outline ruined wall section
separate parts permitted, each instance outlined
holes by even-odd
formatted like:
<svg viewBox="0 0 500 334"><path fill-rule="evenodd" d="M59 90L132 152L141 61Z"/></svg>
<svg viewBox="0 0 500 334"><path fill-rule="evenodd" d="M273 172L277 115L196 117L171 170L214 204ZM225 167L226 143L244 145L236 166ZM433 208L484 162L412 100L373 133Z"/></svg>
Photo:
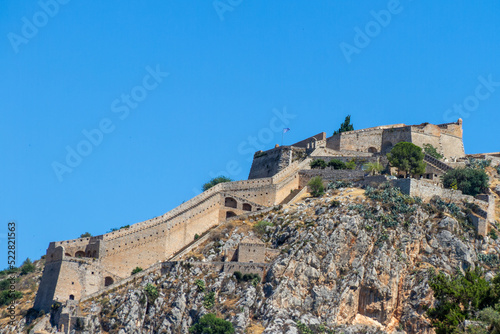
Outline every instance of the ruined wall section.
<svg viewBox="0 0 500 334"><path fill-rule="evenodd" d="M322 132L315 135L298 142L290 146L311 150L316 148L325 146L327 137L325 132Z"/></svg>
<svg viewBox="0 0 500 334"><path fill-rule="evenodd" d="M462 119L457 121L459 122L436 125L425 123L421 125L411 126L411 142L423 148L423 144L432 144L444 157L449 159L465 157L463 141Z"/></svg>
<svg viewBox="0 0 500 334"><path fill-rule="evenodd" d="M271 177L287 166L291 161L291 156L290 147L286 146L281 147L277 147L266 151L259 151L255 153L248 179L250 180L254 179Z"/></svg>

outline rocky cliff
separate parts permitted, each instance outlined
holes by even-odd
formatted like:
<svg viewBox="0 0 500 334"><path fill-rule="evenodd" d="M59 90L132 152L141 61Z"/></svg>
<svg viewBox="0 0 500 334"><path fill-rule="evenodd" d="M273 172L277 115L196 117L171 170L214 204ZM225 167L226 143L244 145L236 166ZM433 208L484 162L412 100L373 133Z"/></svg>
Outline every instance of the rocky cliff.
<svg viewBox="0 0 500 334"><path fill-rule="evenodd" d="M209 239L177 262L162 271L153 272L131 284L114 290L86 302L51 312L53 322L63 312L69 312L78 318L75 328L84 333L184 333L205 313L212 313L233 323L237 333L374 333L381 332L404 333L434 333L424 312L435 302L428 281L432 272L443 271L452 275L477 266L483 267L488 280L499 270L500 241L490 237L478 238L467 217L470 210L465 203L446 203L437 198L428 203L403 195L395 188L361 189L338 183L333 185L321 198L305 198L296 203L242 220L233 220L212 231ZM224 254L233 250L244 237L249 235L260 238L274 252L268 252L268 270L263 277L244 280L209 264L223 260ZM32 324L37 331L53 331L47 314Z"/></svg>

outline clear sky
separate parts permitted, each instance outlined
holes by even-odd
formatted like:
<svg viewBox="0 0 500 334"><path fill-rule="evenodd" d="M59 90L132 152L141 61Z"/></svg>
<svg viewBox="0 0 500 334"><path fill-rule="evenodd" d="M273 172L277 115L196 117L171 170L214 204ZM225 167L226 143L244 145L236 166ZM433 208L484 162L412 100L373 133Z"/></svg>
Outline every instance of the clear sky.
<svg viewBox="0 0 500 334"><path fill-rule="evenodd" d="M465 153L500 151L499 137L500 73L500 2L496 0L480 1L392 1L294 1L278 2L239 0L204 1L152 1L4 0L0 2L0 156L0 240L1 244L0 269L7 266L6 238L8 221L16 222L18 265L28 256L34 260L44 254L49 242L75 238L87 231L94 235L161 215L200 192L201 185L213 176L223 173L236 180L247 178L253 152L281 142L281 128L291 128L284 138L287 145L322 131L330 136L349 113L356 129L395 123L417 124L428 122L437 124L464 118Z"/></svg>

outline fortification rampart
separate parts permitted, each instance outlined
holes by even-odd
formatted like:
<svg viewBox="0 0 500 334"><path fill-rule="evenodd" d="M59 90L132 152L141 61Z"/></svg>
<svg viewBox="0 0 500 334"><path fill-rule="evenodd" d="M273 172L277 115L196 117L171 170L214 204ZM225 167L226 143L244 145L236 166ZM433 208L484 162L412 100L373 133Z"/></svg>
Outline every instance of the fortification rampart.
<svg viewBox="0 0 500 334"><path fill-rule="evenodd" d="M310 170L309 164L312 158L329 160L335 158L346 161L353 157L369 162L376 162L399 141L412 141L416 143L430 143L449 156L454 154L460 155L463 150L462 137L462 122L454 123L436 125L424 124L417 126L408 126L400 124L346 132L327 138L323 132L289 146L277 147L264 152L260 151L255 154L248 180L217 184L208 190L162 215L118 230L94 237L52 242L47 250L47 262L35 303L35 308L48 310L53 300L81 299L120 281L127 280L135 267L147 267L166 260L192 242L196 234L201 235L211 228L232 217L259 211L264 212L274 205L294 198L303 190L311 177L319 175L327 182L341 179L348 180L359 180L365 176L362 170ZM411 193L431 193L422 185L414 185L410 183L407 190ZM441 196L446 198L446 192L441 192Z"/></svg>

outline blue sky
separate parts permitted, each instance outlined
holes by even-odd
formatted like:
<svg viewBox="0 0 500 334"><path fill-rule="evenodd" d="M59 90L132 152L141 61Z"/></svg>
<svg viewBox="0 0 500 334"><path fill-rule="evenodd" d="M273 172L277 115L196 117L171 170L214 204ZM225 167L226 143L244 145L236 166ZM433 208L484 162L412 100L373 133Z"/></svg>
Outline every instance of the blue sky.
<svg viewBox="0 0 500 334"><path fill-rule="evenodd" d="M289 144L325 130L330 136L349 113L356 129L391 123L419 124L424 122L439 123L464 118L465 150L469 153L500 151L498 134L500 94L500 2L496 1L355 1L296 1L278 2L238 0L204 1L124 1L87 2L72 0L13 1L0 2L0 144L0 241L5 252L7 222L16 221L18 265L28 256L35 260L44 254L49 242L74 238L87 231L95 235L123 225L139 222L166 212L197 194L205 181L222 172L236 180L247 178L253 152L281 142L281 127L290 127L284 142ZM7 254L0 256L0 268L7 267ZM79 159L67 152L83 152Z"/></svg>

